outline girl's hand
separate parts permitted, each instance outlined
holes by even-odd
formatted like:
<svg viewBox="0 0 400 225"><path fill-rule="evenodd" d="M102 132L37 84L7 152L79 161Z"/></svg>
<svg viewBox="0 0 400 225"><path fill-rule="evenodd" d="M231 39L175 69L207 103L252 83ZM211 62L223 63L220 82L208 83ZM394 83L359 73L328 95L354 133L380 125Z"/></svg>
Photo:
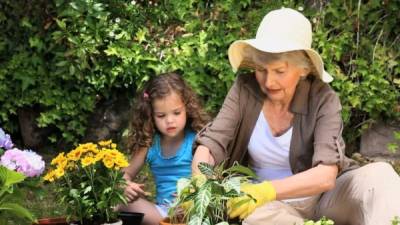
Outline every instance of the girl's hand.
<svg viewBox="0 0 400 225"><path fill-rule="evenodd" d="M139 184L134 182L128 181L124 191L124 195L127 197L128 203L130 203L136 200L140 197L144 197L149 194L143 190L144 186L144 184Z"/></svg>

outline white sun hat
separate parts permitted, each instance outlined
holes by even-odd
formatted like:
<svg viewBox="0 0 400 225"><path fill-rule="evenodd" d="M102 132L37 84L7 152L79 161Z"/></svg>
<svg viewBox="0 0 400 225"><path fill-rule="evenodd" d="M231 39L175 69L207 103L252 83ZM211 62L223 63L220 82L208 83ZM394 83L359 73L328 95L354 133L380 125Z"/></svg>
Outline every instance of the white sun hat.
<svg viewBox="0 0 400 225"><path fill-rule="evenodd" d="M234 72L236 72L244 59L243 53L249 45L250 46L260 51L272 53L279 53L297 50L304 50L311 60L321 80L327 83L332 81L333 77L324 70L323 62L321 56L316 51L311 48L312 38L312 30L310 21L302 14L295 10L288 8L281 8L281 9L270 11L263 19L260 25L259 25L255 39L242 40L238 40L231 44L228 51L229 60Z"/></svg>

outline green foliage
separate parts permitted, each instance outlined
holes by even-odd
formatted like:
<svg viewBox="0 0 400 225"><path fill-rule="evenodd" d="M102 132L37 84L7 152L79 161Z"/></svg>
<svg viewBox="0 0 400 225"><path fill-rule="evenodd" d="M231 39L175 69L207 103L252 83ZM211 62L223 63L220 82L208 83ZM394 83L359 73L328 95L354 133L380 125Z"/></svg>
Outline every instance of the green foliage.
<svg viewBox="0 0 400 225"><path fill-rule="evenodd" d="M331 220L326 218L327 217L323 217L319 220L314 222L315 221L309 220L305 221L304 225L334 225L334 221Z"/></svg>
<svg viewBox="0 0 400 225"><path fill-rule="evenodd" d="M254 37L259 22L268 11L284 6L304 9L304 13L314 22L314 47L321 52L327 69L336 78L332 85L341 97L346 128L348 141L356 138L363 127L374 120L399 118L398 105L400 84L399 47L399 16L400 2L372 0L362 4L358 1L310 1L306 6L302 1L288 0L274 1L228 0L203 1L195 0L146 1L86 0L20 1L4 0L0 3L0 60L0 122L8 131L18 131L16 116L19 108L36 106L42 111L36 123L41 127L56 127L59 132L54 132L49 138L53 141L61 139L75 144L85 132L88 117L95 109L97 103L121 91L132 93L154 74L175 70L179 71L205 101L208 111L217 112L235 76L230 67L227 57L227 49L234 40Z"/></svg>
<svg viewBox="0 0 400 225"><path fill-rule="evenodd" d="M16 172L9 169L3 166L0 166L0 224L8 224L7 220L22 218L31 222L36 221L35 217L28 210L22 206L23 204L24 197L21 193L19 189L17 188L17 184L23 182L26 177L21 173Z"/></svg>
<svg viewBox="0 0 400 225"><path fill-rule="evenodd" d="M358 137L363 129L368 127L369 123L378 120L392 119L399 118L399 113L396 109L400 95L399 77L400 71L399 63L400 54L398 40L399 27L395 25L400 17L397 11L400 7L399 2L374 0L363 3L356 1L345 2L341 1L333 1L326 5L323 9L312 16L315 28L315 46L322 54L328 71L336 77L332 84L340 95L343 107L343 117L346 125L347 139L351 141Z"/></svg>
<svg viewBox="0 0 400 225"><path fill-rule="evenodd" d="M392 225L399 225L400 223L400 217L396 216L395 217L392 221Z"/></svg>
<svg viewBox="0 0 400 225"><path fill-rule="evenodd" d="M198 167L202 174L196 175L189 179L185 178L179 179L177 185L177 200L173 204L169 211L169 215L172 221L183 220L189 225L208 225L213 224L224 225L228 225L228 219L226 207L226 202L231 198L240 196L243 194L240 190L240 184L250 178L254 178L255 174L249 169L238 164L234 164L231 168L225 170L223 164L214 167L205 163L200 163ZM180 208L184 208L183 216L178 213Z"/></svg>
<svg viewBox="0 0 400 225"><path fill-rule="evenodd" d="M398 149L398 147L399 147L397 143L393 142L394 143L388 143L387 145L387 149L392 153L396 153ZM394 131L394 138L396 141L400 141L400 132L398 131Z"/></svg>

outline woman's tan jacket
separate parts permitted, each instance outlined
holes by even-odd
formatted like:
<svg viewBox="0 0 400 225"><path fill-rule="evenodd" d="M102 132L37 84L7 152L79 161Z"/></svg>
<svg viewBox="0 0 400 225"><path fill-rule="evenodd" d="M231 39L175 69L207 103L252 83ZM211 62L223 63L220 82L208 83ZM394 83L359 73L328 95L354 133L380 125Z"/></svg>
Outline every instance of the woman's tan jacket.
<svg viewBox="0 0 400 225"><path fill-rule="evenodd" d="M329 85L309 75L308 79L300 80L297 86L294 97L290 106L290 111L294 114L292 135L289 156L290 163L293 174L301 172L322 163L328 165L334 164L338 165L340 174L349 169L356 167L355 162L345 156L345 145L342 135L343 123L341 117L341 106L339 98ZM238 76L225 99L221 109L216 118L199 132L194 145L194 149L199 145L203 145L210 149L211 153L218 164L225 160L225 166L231 166L235 160L246 165L248 160L248 145L252 132L262 108L263 100L265 96L261 91L254 75L250 74L243 74Z"/></svg>

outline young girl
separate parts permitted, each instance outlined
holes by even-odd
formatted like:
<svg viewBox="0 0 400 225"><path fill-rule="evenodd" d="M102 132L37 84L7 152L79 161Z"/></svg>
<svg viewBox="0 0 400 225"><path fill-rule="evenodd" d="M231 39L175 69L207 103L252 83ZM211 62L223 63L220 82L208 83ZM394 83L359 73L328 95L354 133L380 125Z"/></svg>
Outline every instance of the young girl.
<svg viewBox="0 0 400 225"><path fill-rule="evenodd" d="M141 212L145 214L142 224L153 225L158 224L161 219L167 215L168 204L173 201L176 190L176 183L179 178L191 176L192 146L196 133L204 126L208 119L207 114L203 110L197 99L195 94L179 75L172 73L167 73L155 77L149 81L143 90L138 95L131 124L131 132L129 135L129 148L132 152L132 157L130 161L130 165L124 170L124 176L127 181L127 185L125 189L125 195L128 200L128 204L120 207L119 210L124 211ZM156 189L156 205L150 202L143 197L147 194L143 189L144 185L136 183L132 181L145 163L148 163L155 179Z"/></svg>

